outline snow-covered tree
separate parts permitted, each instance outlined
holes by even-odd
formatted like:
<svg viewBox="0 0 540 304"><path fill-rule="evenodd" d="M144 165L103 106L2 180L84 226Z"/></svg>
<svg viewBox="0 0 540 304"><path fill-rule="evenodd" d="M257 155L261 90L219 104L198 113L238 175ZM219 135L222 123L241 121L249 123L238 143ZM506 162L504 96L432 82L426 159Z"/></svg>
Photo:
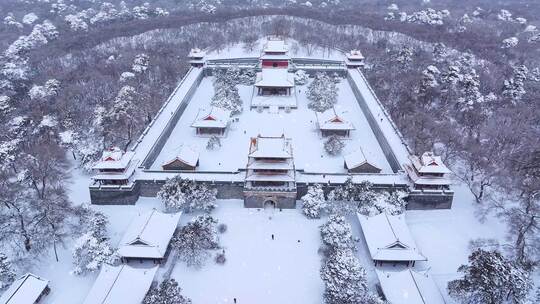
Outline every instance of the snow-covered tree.
<svg viewBox="0 0 540 304"><path fill-rule="evenodd" d="M409 63L413 61L414 50L412 47L408 46L403 46L403 47L399 49L397 53L395 54L394 59L397 62L403 67L408 67Z"/></svg>
<svg viewBox="0 0 540 304"><path fill-rule="evenodd" d="M214 95L212 99L211 105L221 108L229 110L234 114L240 113L243 108L242 101L238 92L238 88L236 86L236 81L234 77L231 73L217 73L214 79L213 85L214 87Z"/></svg>
<svg viewBox="0 0 540 304"><path fill-rule="evenodd" d="M366 271L360 264L353 251L349 249L337 250L331 253L321 269L321 277L325 285L324 298L324 302L328 304L368 304L383 303L378 298L370 293L367 286Z"/></svg>
<svg viewBox="0 0 540 304"><path fill-rule="evenodd" d="M9 96L1 95L0 98L0 118L4 117L6 115L13 110L13 108L10 103L10 99L11 100Z"/></svg>
<svg viewBox="0 0 540 304"><path fill-rule="evenodd" d="M93 211L88 208L86 208L84 223L86 231L82 236L77 239L73 251L73 260L74 268L72 272L77 275L98 271L103 264L115 264L118 258L115 253L114 249L110 247L106 234L106 226L108 222L107 217L100 212Z"/></svg>
<svg viewBox="0 0 540 304"><path fill-rule="evenodd" d="M343 142L338 136L332 135L325 141L324 146L325 151L330 155L335 156L335 155L339 155L343 149L345 145Z"/></svg>
<svg viewBox="0 0 540 304"><path fill-rule="evenodd" d="M307 96L310 102L307 106L311 109L318 112L323 112L333 107L337 100L338 94L338 90L336 85L332 78L325 73L317 73L314 79L308 87Z"/></svg>
<svg viewBox="0 0 540 304"><path fill-rule="evenodd" d="M132 68L133 72L138 73L143 73L148 69L149 63L149 56L145 54L138 54L135 58L133 62Z"/></svg>
<svg viewBox="0 0 540 304"><path fill-rule="evenodd" d="M214 209L215 205L217 190L210 187L206 184L186 179L182 179L180 176L176 176L167 180L160 190L157 195L165 204L167 210L172 211L182 210L186 212L191 212L196 210L200 210L208 212Z"/></svg>
<svg viewBox="0 0 540 304"><path fill-rule="evenodd" d="M206 149L209 150L214 150L220 147L221 147L221 143L220 138L214 135L210 137L207 143Z"/></svg>
<svg viewBox="0 0 540 304"><path fill-rule="evenodd" d="M66 15L64 19L69 26L72 31L86 31L88 30L88 26L87 22L86 22L83 14L79 13L80 14L72 14Z"/></svg>
<svg viewBox="0 0 540 304"><path fill-rule="evenodd" d="M49 79L51 80L46 81L44 85L40 86L41 85L35 85L30 89L28 94L32 100L36 100L40 101L44 100L49 97L56 95L58 92L60 87L60 83L58 80L54 79Z"/></svg>
<svg viewBox="0 0 540 304"><path fill-rule="evenodd" d="M368 215L374 215L379 214L385 212L392 215L396 215L404 213L407 203L405 200L408 194L404 191L398 190L393 191L384 192L378 196L374 203L373 211Z"/></svg>
<svg viewBox="0 0 540 304"><path fill-rule="evenodd" d="M503 92L503 96L509 98L513 104L515 104L520 101L525 93L526 93L525 88L525 81L527 80L529 72L528 68L524 65L518 65L513 67L513 73L511 78L504 81Z"/></svg>
<svg viewBox="0 0 540 304"><path fill-rule="evenodd" d="M504 39L502 42L502 48L513 48L517 46L519 42L519 39L516 37L509 37L511 38Z"/></svg>
<svg viewBox="0 0 540 304"><path fill-rule="evenodd" d="M216 225L217 221L209 215L201 215L196 217L187 224L183 226L173 240L173 245L178 249L179 257L182 261L186 262L188 266L197 267L201 267L210 255L209 251L219 247L219 239Z"/></svg>
<svg viewBox="0 0 540 304"><path fill-rule="evenodd" d="M372 188L372 184L367 181L363 181L360 183L355 184L352 180L352 178L348 178L345 183L337 187L329 193L328 198L329 211L332 213L345 214L354 214L357 212L368 215L372 212L374 204L377 198L377 194Z"/></svg>
<svg viewBox="0 0 540 304"><path fill-rule="evenodd" d="M513 14L508 11L509 10L501 9L498 14L497 17L499 20L504 21L513 21L512 15Z"/></svg>
<svg viewBox="0 0 540 304"><path fill-rule="evenodd" d="M104 2L101 6L99 12L98 12L90 19L90 23L92 24L103 23L109 22L114 20L120 18L121 15L112 3Z"/></svg>
<svg viewBox="0 0 540 304"><path fill-rule="evenodd" d="M9 12L3 21L3 24L9 27L23 28L23 24L17 21L15 17L12 12Z"/></svg>
<svg viewBox="0 0 540 304"><path fill-rule="evenodd" d="M304 85L308 82L309 78L309 75L303 70L298 70L295 74L294 78L296 86L297 85Z"/></svg>
<svg viewBox="0 0 540 304"><path fill-rule="evenodd" d="M448 282L448 289L450 296L462 303L471 304L481 303L500 304L509 302L514 303L525 303L524 301L532 287L532 285L529 273L515 263L505 258L497 251L486 251L482 249L476 249L469 257L469 264L460 266L457 270L463 274L463 278Z"/></svg>
<svg viewBox="0 0 540 304"><path fill-rule="evenodd" d="M427 68L422 71L422 83L420 87L420 93L426 93L428 90L436 87L439 86L438 78L441 73L437 67L433 65L429 65Z"/></svg>
<svg viewBox="0 0 540 304"><path fill-rule="evenodd" d="M8 259L6 255L0 252L0 290L1 290L9 286L15 279L16 274L13 270L11 263Z"/></svg>
<svg viewBox="0 0 540 304"><path fill-rule="evenodd" d="M183 296L181 293L182 290L178 284L174 279L167 279L159 284L159 287L152 287L148 292L142 304L190 304L192 303L190 299Z"/></svg>
<svg viewBox="0 0 540 304"><path fill-rule="evenodd" d="M326 202L321 184L316 184L312 186L309 186L306 194L301 198L302 202L302 209L305 215L309 218L320 218L322 210L326 207Z"/></svg>
<svg viewBox="0 0 540 304"><path fill-rule="evenodd" d="M35 13L29 13L25 15L24 15L22 19L22 23L29 25L30 25L36 22L39 18Z"/></svg>
<svg viewBox="0 0 540 304"><path fill-rule="evenodd" d="M331 250L344 249L350 249L354 247L352 236L352 230L351 226L344 216L335 214L334 214L329 217L327 222L320 227L320 231L323 244L327 245Z"/></svg>
<svg viewBox="0 0 540 304"><path fill-rule="evenodd" d="M107 128L110 131L116 135L117 144L123 146L123 150L127 150L136 133L137 129L143 121L143 114L141 109L137 102L140 97L140 95L133 86L125 85L119 91L113 101L112 106L104 115L104 124Z"/></svg>

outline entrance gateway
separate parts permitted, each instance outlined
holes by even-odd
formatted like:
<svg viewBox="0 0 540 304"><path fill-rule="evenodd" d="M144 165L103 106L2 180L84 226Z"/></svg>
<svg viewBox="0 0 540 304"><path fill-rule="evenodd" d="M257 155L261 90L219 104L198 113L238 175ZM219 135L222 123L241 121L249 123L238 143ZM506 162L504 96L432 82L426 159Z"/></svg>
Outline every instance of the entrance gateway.
<svg viewBox="0 0 540 304"><path fill-rule="evenodd" d="M264 209L275 209L276 205L275 201L273 199L269 199L264 202Z"/></svg>

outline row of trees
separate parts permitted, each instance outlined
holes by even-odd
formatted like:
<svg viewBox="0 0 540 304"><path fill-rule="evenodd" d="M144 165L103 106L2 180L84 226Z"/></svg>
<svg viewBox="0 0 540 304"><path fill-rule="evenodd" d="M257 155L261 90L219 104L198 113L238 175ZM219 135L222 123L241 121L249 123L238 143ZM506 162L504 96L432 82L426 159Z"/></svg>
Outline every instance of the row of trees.
<svg viewBox="0 0 540 304"><path fill-rule="evenodd" d="M398 190L392 191L375 191L372 184L367 181L359 183L353 183L352 178L348 178L345 183L337 187L330 191L326 197L324 193L323 185L317 184L308 187L308 191L302 198L302 209L305 215L309 218L320 218L323 213L349 215L355 215L359 213L372 216L385 212L394 215L404 213L406 206L406 192Z"/></svg>
<svg viewBox="0 0 540 304"><path fill-rule="evenodd" d="M321 238L324 246L324 257L320 273L325 286L324 299L325 303L330 304L345 304L362 303L371 304L384 303L377 296L370 292L367 283L365 270L360 264L354 253L354 242L352 236L352 230L350 225L342 215L335 214L330 216L327 222L320 227Z"/></svg>

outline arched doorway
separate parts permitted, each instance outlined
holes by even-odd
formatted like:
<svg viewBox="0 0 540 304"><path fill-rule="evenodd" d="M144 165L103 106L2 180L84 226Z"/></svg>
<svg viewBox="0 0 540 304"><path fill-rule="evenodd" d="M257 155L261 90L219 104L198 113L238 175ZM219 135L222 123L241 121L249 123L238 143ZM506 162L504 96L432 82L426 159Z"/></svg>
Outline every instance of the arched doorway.
<svg viewBox="0 0 540 304"><path fill-rule="evenodd" d="M276 204L274 200L272 199L267 199L264 203L264 209L268 209L272 210L276 208Z"/></svg>

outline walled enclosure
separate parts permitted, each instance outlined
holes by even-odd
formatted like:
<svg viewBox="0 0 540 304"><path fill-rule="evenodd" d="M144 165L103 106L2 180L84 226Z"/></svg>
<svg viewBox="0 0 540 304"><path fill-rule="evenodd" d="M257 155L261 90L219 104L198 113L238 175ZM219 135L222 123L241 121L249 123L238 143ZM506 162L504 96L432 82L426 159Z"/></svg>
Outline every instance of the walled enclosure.
<svg viewBox="0 0 540 304"><path fill-rule="evenodd" d="M91 203L96 204L135 204L139 197L155 197L160 188L164 184L165 180L149 180L139 179L132 182L131 186L114 187L98 186L90 186ZM307 193L308 183L297 183L296 197L290 193L283 195L253 196L244 194L243 182L232 182L216 181L209 183L218 190L217 199L245 199L245 207L263 208L266 200L273 200L278 208L294 208L297 200ZM391 167L395 174L402 172L401 166L389 144L351 77L347 69L311 69L306 72L312 76L318 72L332 73L336 72L342 76L346 76L358 103ZM140 170L147 171L158 156L164 145L190 101L192 97L203 78L213 74L213 69L218 69L222 67L205 67L202 73L193 83L177 109L139 168ZM408 209L443 209L451 207L454 192L425 193L412 192L408 199ZM399 185L374 185L375 189L387 191L395 189L408 190L404 187ZM339 184L326 184L324 188L326 194ZM317 61L308 59L309 64ZM169 171L181 173L184 171ZM234 174L243 174L241 171ZM350 176L355 176L353 172Z"/></svg>

